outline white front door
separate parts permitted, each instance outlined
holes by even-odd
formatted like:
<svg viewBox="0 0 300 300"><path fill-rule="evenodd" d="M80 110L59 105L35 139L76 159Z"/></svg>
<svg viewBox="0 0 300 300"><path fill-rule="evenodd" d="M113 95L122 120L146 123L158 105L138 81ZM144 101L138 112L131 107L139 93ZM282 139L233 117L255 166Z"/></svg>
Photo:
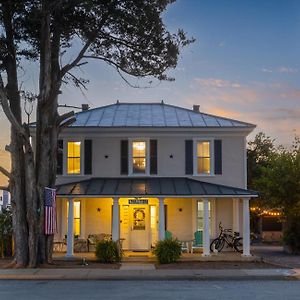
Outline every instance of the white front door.
<svg viewBox="0 0 300 300"><path fill-rule="evenodd" d="M149 209L149 205L130 205L129 208L130 231L129 235L130 235L129 239L130 243L130 250L150 250L150 230Z"/></svg>

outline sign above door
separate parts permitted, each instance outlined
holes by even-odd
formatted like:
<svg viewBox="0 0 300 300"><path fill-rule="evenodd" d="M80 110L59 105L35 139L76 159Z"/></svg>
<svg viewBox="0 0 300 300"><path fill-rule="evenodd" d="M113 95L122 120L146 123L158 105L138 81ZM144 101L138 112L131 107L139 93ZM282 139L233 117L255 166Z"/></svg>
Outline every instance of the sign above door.
<svg viewBox="0 0 300 300"><path fill-rule="evenodd" d="M140 204L144 205L146 204L147 206L148 202L148 199L129 199L128 202L128 204L135 204L133 205Z"/></svg>

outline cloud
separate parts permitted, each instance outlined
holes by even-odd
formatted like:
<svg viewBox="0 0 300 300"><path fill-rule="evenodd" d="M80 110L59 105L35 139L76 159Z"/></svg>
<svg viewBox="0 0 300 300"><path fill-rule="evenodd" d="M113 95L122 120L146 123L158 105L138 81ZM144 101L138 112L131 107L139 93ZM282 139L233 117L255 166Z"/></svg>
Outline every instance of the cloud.
<svg viewBox="0 0 300 300"><path fill-rule="evenodd" d="M298 70L294 68L287 67L281 66L283 67L279 67L278 70L279 73L297 73L298 71Z"/></svg>
<svg viewBox="0 0 300 300"><path fill-rule="evenodd" d="M225 41L221 41L218 45L218 47L222 48L223 47L226 45Z"/></svg>
<svg viewBox="0 0 300 300"><path fill-rule="evenodd" d="M298 69L284 66L280 66L282 67L273 68L275 69L265 68L261 68L261 71L265 73L297 73L298 71Z"/></svg>
<svg viewBox="0 0 300 300"><path fill-rule="evenodd" d="M233 82L227 80L212 78L206 78L208 79L200 78L196 78L195 81L201 85L207 87L225 88L229 87L236 88L240 88L241 86L239 83Z"/></svg>
<svg viewBox="0 0 300 300"><path fill-rule="evenodd" d="M183 100L191 107L194 104L200 104L201 111L213 114L231 118L255 124L257 124L257 128L255 132L263 131L272 137L278 140L278 143L289 144L292 142L295 132L299 134L300 130L300 109L298 103L300 103L300 90L289 84L282 82L261 82L257 81L253 82L238 82L216 78L196 78L191 82L189 91ZM249 138L254 138L253 133Z"/></svg>
<svg viewBox="0 0 300 300"><path fill-rule="evenodd" d="M273 70L265 68L262 68L261 71L265 73L273 73Z"/></svg>

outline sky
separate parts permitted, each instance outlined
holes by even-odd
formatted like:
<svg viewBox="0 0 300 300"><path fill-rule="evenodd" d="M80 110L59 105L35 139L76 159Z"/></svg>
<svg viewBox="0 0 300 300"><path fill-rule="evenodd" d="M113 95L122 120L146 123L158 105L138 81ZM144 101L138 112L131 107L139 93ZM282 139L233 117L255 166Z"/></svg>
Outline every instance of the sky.
<svg viewBox="0 0 300 300"><path fill-rule="evenodd" d="M197 40L181 52L177 68L168 73L176 78L174 82L163 82L151 88L136 89L128 86L119 76L115 70L101 62L93 61L83 67L79 75L90 80L87 91L82 92L70 85L63 88L59 100L60 104L80 105L87 102L92 108L117 102L159 102L163 100L167 103L191 109L193 104L199 104L201 111L257 124L257 128L249 138L253 139L255 134L262 131L276 140L278 144L290 145L295 134L300 134L300 0L177 0L174 4L170 5L164 15L165 24L171 32L176 32L179 27ZM4 116L0 111L0 164L7 164L7 157L3 150L5 145L9 142L9 128ZM21 76L22 85L36 91L38 86L36 67L28 63ZM75 44L73 50L75 54L79 46ZM134 79L130 79L133 84L140 83Z"/></svg>

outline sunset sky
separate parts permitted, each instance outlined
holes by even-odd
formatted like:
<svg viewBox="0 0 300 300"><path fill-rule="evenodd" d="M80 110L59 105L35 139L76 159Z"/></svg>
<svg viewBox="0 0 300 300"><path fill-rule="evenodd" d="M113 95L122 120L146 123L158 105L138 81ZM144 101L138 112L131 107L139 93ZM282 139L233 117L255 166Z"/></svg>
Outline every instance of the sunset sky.
<svg viewBox="0 0 300 300"><path fill-rule="evenodd" d="M264 131L279 143L290 144L295 134L300 135L300 1L284 0L232 0L228 1L198 0L179 0L174 4L170 5L163 17L170 31L175 32L177 28L183 28L189 35L195 37L197 41L183 51L177 68L169 73L176 78L176 82L162 82L158 86L148 89L133 89L122 80L113 69L100 62L92 62L82 68L81 76L89 79L88 90L83 93L70 85L64 88L59 100L61 104L75 104L88 103L91 107L95 107L116 102L158 102L163 99L166 103L191 108L193 104L200 104L201 110L208 113L230 117L257 124L256 132ZM28 64L21 75L22 86L37 91L38 86L36 68L33 64ZM0 111L0 165L7 164L6 157L3 153L4 146L9 142L8 122ZM139 83L135 79L131 79L132 84Z"/></svg>

